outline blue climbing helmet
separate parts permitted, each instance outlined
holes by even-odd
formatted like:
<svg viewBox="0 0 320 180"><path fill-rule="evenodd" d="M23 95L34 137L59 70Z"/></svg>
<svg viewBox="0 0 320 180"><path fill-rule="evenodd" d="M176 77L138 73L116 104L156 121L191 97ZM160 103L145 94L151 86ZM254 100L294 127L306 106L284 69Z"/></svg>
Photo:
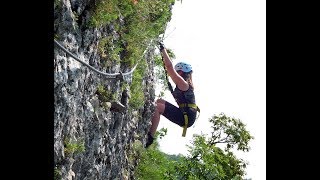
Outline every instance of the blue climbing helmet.
<svg viewBox="0 0 320 180"><path fill-rule="evenodd" d="M192 66L189 64L182 62L177 63L174 67L174 68L177 72L178 71L180 70L186 73L193 71L192 70Z"/></svg>

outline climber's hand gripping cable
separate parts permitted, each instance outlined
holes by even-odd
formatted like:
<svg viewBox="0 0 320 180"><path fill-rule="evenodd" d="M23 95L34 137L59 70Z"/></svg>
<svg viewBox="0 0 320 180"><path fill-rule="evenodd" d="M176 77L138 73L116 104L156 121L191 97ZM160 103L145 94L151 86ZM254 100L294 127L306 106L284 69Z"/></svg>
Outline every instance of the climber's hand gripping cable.
<svg viewBox="0 0 320 180"><path fill-rule="evenodd" d="M159 46L160 52L165 48L164 44L161 42L159 42Z"/></svg>

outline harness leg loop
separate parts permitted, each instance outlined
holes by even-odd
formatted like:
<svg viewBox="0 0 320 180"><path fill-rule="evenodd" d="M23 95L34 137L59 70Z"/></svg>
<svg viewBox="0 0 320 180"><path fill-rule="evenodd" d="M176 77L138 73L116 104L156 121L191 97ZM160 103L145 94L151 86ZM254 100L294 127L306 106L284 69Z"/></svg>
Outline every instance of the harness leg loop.
<svg viewBox="0 0 320 180"><path fill-rule="evenodd" d="M188 124L188 117L186 112L183 112L185 123L183 129L182 137L185 137L186 135L187 128Z"/></svg>

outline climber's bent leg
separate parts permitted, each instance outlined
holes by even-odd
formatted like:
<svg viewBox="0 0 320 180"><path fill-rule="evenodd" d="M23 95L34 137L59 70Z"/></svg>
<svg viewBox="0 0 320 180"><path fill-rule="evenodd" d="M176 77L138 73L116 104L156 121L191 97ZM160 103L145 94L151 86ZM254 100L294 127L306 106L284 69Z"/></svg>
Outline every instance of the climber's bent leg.
<svg viewBox="0 0 320 180"><path fill-rule="evenodd" d="M160 119L160 115L164 112L165 107L165 103L166 101L162 99L158 99L156 102L155 112L154 113L152 119L152 123L149 133L150 131L151 136L154 137L156 131L159 124Z"/></svg>

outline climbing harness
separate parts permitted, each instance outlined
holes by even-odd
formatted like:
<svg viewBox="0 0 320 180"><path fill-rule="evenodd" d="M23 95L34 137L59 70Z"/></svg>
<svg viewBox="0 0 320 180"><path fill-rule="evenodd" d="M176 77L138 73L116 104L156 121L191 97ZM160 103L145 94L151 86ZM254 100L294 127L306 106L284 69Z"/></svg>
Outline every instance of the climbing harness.
<svg viewBox="0 0 320 180"><path fill-rule="evenodd" d="M200 110L196 104L192 104L182 103L183 104L179 104L180 109L181 108L188 107L193 108L200 112Z"/></svg>
<svg viewBox="0 0 320 180"><path fill-rule="evenodd" d="M182 103L183 104L179 104L179 108L182 109L185 107L189 107L194 109L198 111L200 114L200 110L199 108L196 104L192 104ZM186 111L183 111L184 118L185 122L183 129L183 131L182 136L185 137L188 124L188 117ZM198 118L197 116L196 120Z"/></svg>
<svg viewBox="0 0 320 180"><path fill-rule="evenodd" d="M177 103L178 105L183 114L185 122L184 123L182 135L182 137L185 137L186 136L186 132L188 127L188 117L187 113L184 109L185 107L189 107L194 109L198 111L200 114L200 111L199 107L195 104L185 103L179 104ZM170 91L173 96L174 97L174 96L173 93L174 95L173 89L171 84L168 79L167 70L165 66L163 57L162 55L162 60L165 72L166 78L167 83ZM176 101L177 102L177 100L174 98L175 99ZM196 120L198 118L197 116Z"/></svg>
<svg viewBox="0 0 320 180"><path fill-rule="evenodd" d="M123 80L124 78L124 76L131 75L136 68L138 63L135 65L131 71L124 73L121 72L117 73L112 73L114 74L109 73L105 73L98 70L91 66L85 62L81 60L65 48L59 43L54 39L54 41L58 47L59 47L68 54L76 60L85 65L90 69L96 72L97 73L101 74L105 76L107 76L108 79L118 79Z"/></svg>

